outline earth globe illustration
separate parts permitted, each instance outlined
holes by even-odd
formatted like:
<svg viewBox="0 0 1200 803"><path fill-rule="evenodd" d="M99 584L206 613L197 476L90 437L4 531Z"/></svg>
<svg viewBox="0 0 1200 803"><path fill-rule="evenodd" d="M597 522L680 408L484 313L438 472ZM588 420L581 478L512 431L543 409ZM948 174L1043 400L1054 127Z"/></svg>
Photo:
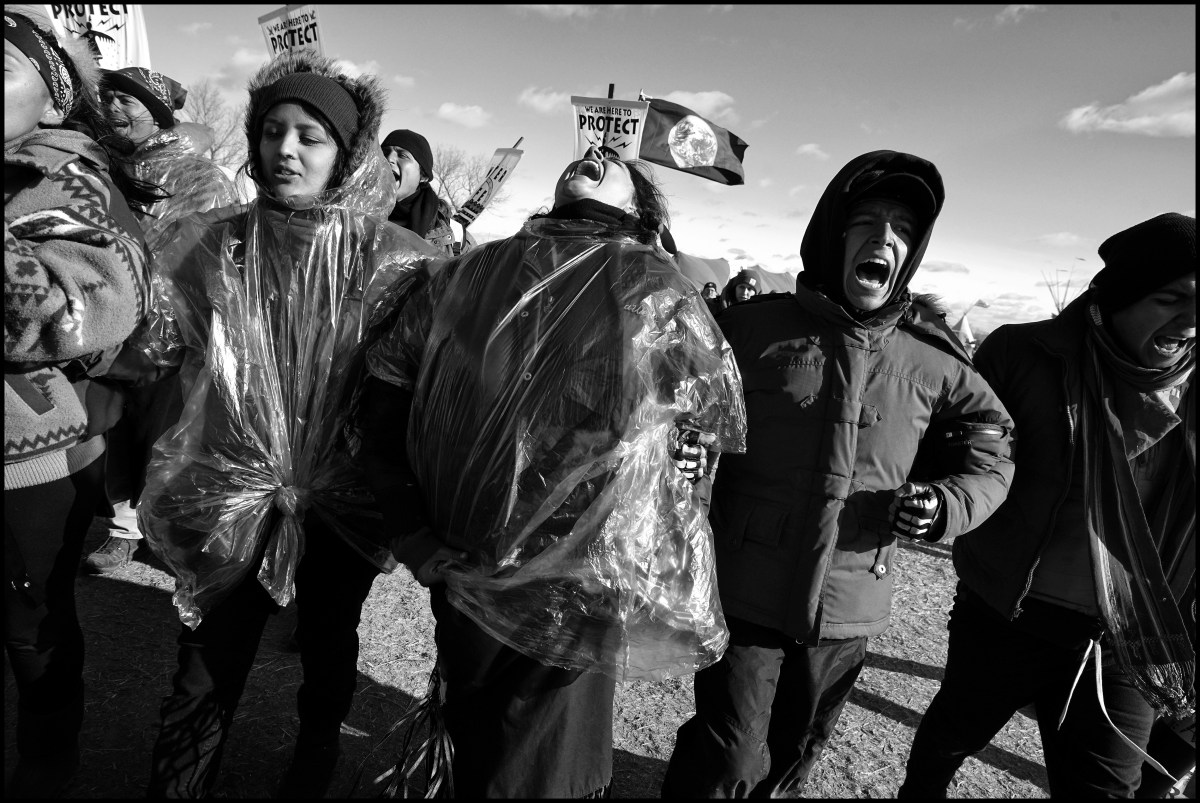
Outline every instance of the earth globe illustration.
<svg viewBox="0 0 1200 803"><path fill-rule="evenodd" d="M711 166L715 163L718 147L716 137L709 125L702 119L694 115L688 115L673 126L668 135L667 140L672 156L678 167L694 167Z"/></svg>

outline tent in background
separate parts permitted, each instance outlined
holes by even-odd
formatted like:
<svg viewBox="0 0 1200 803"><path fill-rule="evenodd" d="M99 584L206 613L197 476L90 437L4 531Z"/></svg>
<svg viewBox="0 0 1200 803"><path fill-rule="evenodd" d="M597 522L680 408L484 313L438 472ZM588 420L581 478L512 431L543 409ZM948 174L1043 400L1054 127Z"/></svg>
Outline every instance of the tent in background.
<svg viewBox="0 0 1200 803"><path fill-rule="evenodd" d="M681 273L695 284L697 288L702 288L704 284L711 281L715 283L719 291L724 288L730 277L731 273L728 261L722 258L708 259L679 252L674 255L676 263Z"/></svg>
<svg viewBox="0 0 1200 803"><path fill-rule="evenodd" d="M794 291L796 287L795 276L789 273L774 272L757 265L752 267L759 277L761 282L760 293L766 293L779 292L790 293Z"/></svg>

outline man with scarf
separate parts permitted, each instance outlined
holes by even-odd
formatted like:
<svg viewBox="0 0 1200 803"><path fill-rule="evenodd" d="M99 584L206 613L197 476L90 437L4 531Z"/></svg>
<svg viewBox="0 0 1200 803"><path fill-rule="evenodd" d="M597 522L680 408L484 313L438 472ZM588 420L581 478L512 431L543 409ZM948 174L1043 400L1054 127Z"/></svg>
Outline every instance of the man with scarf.
<svg viewBox="0 0 1200 803"><path fill-rule="evenodd" d="M732 637L724 658L695 677L696 714L681 727L663 786L664 797L787 796L799 792L833 730L865 660L867 639L886 630L890 613L897 536L935 541L976 527L1003 501L1014 469L1007 455L1011 422L1000 401L972 366L962 346L935 312L906 289L923 256L945 195L940 174L931 162L908 154L880 150L855 158L836 175L819 202L800 246L804 263L795 294L767 294L730 307L717 317L743 375L748 428L747 452L724 456L713 486L711 513L720 595ZM953 447L921 450L924 441Z"/></svg>
<svg viewBox="0 0 1200 803"><path fill-rule="evenodd" d="M1105 265L1090 289L1052 320L999 327L980 347L976 363L1014 415L1020 438L1017 479L1008 500L987 523L953 545L959 584L951 621L945 679L916 732L901 796L941 797L964 759L984 748L1015 711L1032 703L1040 725L1051 797L1097 796L1132 797L1138 787L1150 731L1157 716L1173 720L1195 714L1195 413L1190 381L1195 361L1195 217L1165 213L1112 236L1099 247Z"/></svg>
<svg viewBox="0 0 1200 803"><path fill-rule="evenodd" d="M431 184L433 176L433 155L427 139L419 133L405 129L391 131L380 146L397 182L397 201L389 217L390 221L421 236L448 256L458 255L474 246L474 241L464 230L462 242L456 242L451 223L451 211L448 203L437 195Z"/></svg>

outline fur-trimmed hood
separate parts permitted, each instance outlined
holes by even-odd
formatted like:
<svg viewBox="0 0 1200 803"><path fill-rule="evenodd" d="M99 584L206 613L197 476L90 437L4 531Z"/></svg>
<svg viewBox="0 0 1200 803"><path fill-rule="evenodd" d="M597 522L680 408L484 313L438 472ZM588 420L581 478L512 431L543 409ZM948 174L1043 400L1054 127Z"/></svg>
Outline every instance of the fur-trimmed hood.
<svg viewBox="0 0 1200 803"><path fill-rule="evenodd" d="M244 126L251 158L256 151L255 131L257 122L269 109L262 108L264 89L291 73L311 72L334 80L346 89L354 100L359 111L357 131L350 146L347 175L354 173L366 162L369 153L379 150L379 131L385 110L386 92L374 75L350 76L336 66L336 59L303 52L293 52L280 55L260 69L248 82L249 102Z"/></svg>

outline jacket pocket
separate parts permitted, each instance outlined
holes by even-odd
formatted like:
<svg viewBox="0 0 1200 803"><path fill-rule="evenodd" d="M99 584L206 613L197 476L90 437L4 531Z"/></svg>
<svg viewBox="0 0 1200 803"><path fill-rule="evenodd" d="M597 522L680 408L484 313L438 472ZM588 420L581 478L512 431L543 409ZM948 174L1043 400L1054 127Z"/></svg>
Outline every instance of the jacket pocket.
<svg viewBox="0 0 1200 803"><path fill-rule="evenodd" d="M765 547L779 547L793 509L779 504L740 495L723 494L712 499L710 521L715 539L724 546L735 550L740 549L744 541L750 541Z"/></svg>

